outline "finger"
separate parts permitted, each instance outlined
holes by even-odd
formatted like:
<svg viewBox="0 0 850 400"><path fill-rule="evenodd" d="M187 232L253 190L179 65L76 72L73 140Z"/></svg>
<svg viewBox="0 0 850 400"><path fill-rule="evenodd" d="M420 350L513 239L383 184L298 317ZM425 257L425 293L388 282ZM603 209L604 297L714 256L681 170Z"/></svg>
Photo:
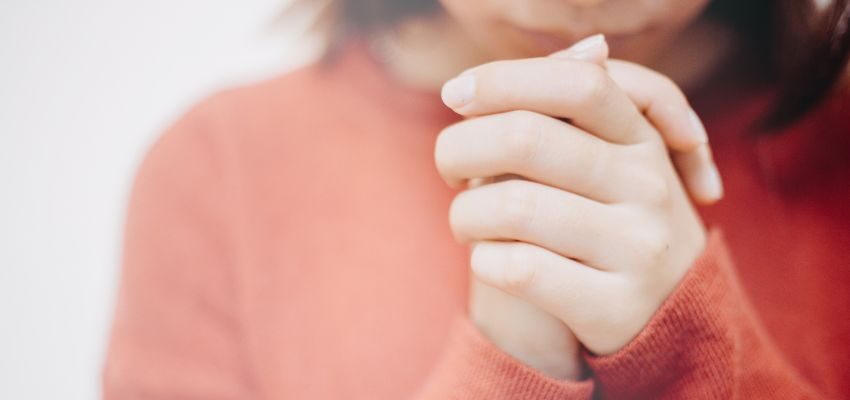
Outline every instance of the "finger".
<svg viewBox="0 0 850 400"><path fill-rule="evenodd" d="M653 70L636 64L617 60L609 60L606 67L611 77L627 94L647 117L660 131L669 147L676 151L690 151L707 142L708 138L704 127L697 115L690 105L685 95L671 79Z"/></svg>
<svg viewBox="0 0 850 400"><path fill-rule="evenodd" d="M687 152L672 153L672 157L677 169L693 199L698 203L707 205L715 202L723 197L724 191L722 181L715 163L713 161L710 148L708 144L703 144L693 151Z"/></svg>
<svg viewBox="0 0 850 400"><path fill-rule="evenodd" d="M534 182L522 180L510 180L486 185L464 191L457 195L450 208L450 224L456 239L461 242L481 240L518 240L538 245L566 257L577 259L589 265L602 269L626 267L629 262L624 254L609 245L601 247L601 243L625 243L623 221L610 207L571 193Z"/></svg>
<svg viewBox="0 0 850 400"><path fill-rule="evenodd" d="M629 200L640 200L646 192L641 185L640 179L635 179L634 166L622 161L627 153L621 150L621 146L613 145L555 118L528 111L513 111L465 120L448 127L438 135L435 148L435 161L439 173L450 186L457 187L463 180L506 174L514 174L605 203Z"/></svg>
<svg viewBox="0 0 850 400"><path fill-rule="evenodd" d="M603 34L597 34L577 42L569 48L550 54L549 57L557 59L569 59L589 62L603 66L609 55L609 47Z"/></svg>
<svg viewBox="0 0 850 400"><path fill-rule="evenodd" d="M587 321L595 313L603 313L605 310L589 309L586 304L593 304L614 286L609 273L597 270L538 246L524 242L480 241L472 248L470 263L473 273L481 282L511 294L545 310L566 322L572 329L581 328L582 321Z"/></svg>
<svg viewBox="0 0 850 400"><path fill-rule="evenodd" d="M549 58L527 59L491 62L470 70L443 85L442 96L446 105L465 116L485 115L521 109L533 111L543 114L569 119L571 123L610 142L619 143L634 143L653 139L657 135L634 104L599 65L581 61Z"/></svg>
<svg viewBox="0 0 850 400"><path fill-rule="evenodd" d="M609 49L603 34L598 34L580 41L568 49L553 53L549 57L555 58L581 60L601 65L607 69L613 78L659 131L667 146L678 153L674 155L675 164L691 196L697 203L707 205L718 201L723 195L722 183L716 166L710 154L707 133L700 119L688 102L685 95L675 83L664 75L634 63L612 60L608 63Z"/></svg>
<svg viewBox="0 0 850 400"><path fill-rule="evenodd" d="M705 128L684 94L676 84L666 76L645 67L632 63L616 60L608 60L607 69L612 78L638 106L660 133L670 149L680 154L674 155L677 167L693 199L700 204L710 204L720 199L723 194L722 183L708 148L708 138Z"/></svg>

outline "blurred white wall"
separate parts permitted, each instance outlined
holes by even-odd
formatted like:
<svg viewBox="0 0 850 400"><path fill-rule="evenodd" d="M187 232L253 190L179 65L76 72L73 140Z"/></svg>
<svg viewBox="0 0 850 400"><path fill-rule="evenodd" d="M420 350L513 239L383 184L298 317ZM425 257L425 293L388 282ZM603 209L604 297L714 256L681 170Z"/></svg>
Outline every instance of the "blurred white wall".
<svg viewBox="0 0 850 400"><path fill-rule="evenodd" d="M120 255L120 236L130 181L144 151L158 133L192 103L216 88L273 75L311 59L316 47L293 38L304 23L287 25L277 30L269 29L285 0L0 0L0 399L99 399L99 376L108 330Z"/></svg>

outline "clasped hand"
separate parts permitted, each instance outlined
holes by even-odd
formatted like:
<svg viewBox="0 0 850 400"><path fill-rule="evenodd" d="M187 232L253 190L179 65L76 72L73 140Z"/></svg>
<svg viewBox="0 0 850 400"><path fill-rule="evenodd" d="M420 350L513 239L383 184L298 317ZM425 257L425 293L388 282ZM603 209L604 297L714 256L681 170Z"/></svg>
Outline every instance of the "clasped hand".
<svg viewBox="0 0 850 400"><path fill-rule="evenodd" d="M582 42L572 48L547 57L492 62L472 68L443 85L444 103L467 119L445 128L436 139L435 160L439 173L450 186L464 189L455 197L450 210L450 226L457 240L472 245L470 264L475 279L542 310L565 325L588 350L604 356L622 348L641 331L705 247L706 231L692 203L711 203L722 197L722 187L707 144L705 132L684 95L671 80L645 67L622 61L608 60L606 43L598 36ZM466 183L477 180L487 183L463 188ZM490 326L487 334L499 336Z"/></svg>

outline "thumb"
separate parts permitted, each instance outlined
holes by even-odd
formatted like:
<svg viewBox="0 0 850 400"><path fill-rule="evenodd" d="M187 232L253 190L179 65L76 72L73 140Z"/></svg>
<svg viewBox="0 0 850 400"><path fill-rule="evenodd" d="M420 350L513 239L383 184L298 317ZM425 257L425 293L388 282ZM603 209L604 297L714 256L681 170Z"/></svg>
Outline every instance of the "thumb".
<svg viewBox="0 0 850 400"><path fill-rule="evenodd" d="M567 49L559 51L549 55L552 58L584 61L594 63L603 66L609 55L609 48L607 43L603 34L596 34L577 42Z"/></svg>

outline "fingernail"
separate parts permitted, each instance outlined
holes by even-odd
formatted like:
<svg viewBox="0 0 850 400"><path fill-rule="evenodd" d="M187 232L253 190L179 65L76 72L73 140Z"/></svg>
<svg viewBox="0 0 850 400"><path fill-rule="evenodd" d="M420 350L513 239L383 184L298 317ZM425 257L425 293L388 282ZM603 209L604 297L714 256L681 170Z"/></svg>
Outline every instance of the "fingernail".
<svg viewBox="0 0 850 400"><path fill-rule="evenodd" d="M602 44L605 40L604 34L595 34L580 41L571 46L571 49L576 52L584 52L592 49Z"/></svg>
<svg viewBox="0 0 850 400"><path fill-rule="evenodd" d="M465 106L471 102L475 94L476 86L475 76L471 74L459 76L447 82L442 89L441 96L444 103L449 107L455 109Z"/></svg>
<svg viewBox="0 0 850 400"><path fill-rule="evenodd" d="M723 197L724 191L722 181L716 166L712 166L704 168L703 177L703 187L705 191L705 195L713 199L719 199Z"/></svg>
<svg viewBox="0 0 850 400"><path fill-rule="evenodd" d="M567 59L581 59L589 53L591 53L605 42L605 38L604 34L597 34L586 38L576 43L568 49L557 52L550 56L554 58Z"/></svg>
<svg viewBox="0 0 850 400"><path fill-rule="evenodd" d="M691 129L695 137L701 145L708 142L708 138L706 130L704 126L699 117L693 109L689 110L690 118Z"/></svg>

